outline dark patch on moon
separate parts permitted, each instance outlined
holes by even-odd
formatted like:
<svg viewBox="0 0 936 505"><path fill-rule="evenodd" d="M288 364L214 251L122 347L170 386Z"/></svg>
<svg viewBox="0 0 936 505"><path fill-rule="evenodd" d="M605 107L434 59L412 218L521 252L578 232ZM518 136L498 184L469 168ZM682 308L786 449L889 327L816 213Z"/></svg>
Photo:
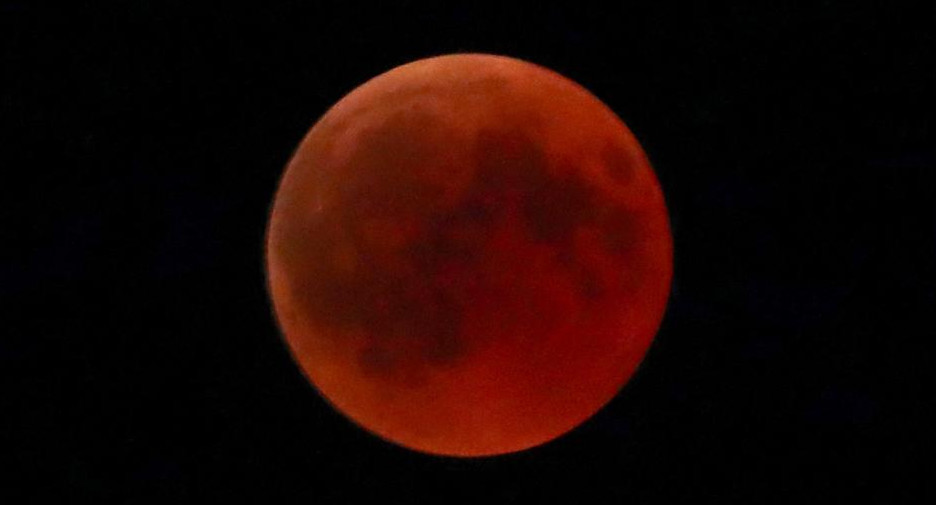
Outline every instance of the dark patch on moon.
<svg viewBox="0 0 936 505"><path fill-rule="evenodd" d="M607 282L577 259L574 244L576 229L597 227L613 253L625 255L638 232L635 214L611 206L577 169L556 170L535 140L518 130L488 129L479 132L473 149L476 172L462 200L453 208L441 208L440 190L420 178L413 166L433 162L445 144L430 137L439 127L440 119L428 113L411 111L395 115L363 133L346 167L335 171L338 205L308 221L301 231L302 251L290 252L289 267L299 272L294 288L317 325L365 334L367 342L358 355L358 364L365 375L387 378L424 366L452 366L472 351L462 332L468 282L481 263L495 227L514 212L526 229L517 229L532 241L554 247L556 260L578 284L581 296L592 301L607 294ZM363 224L376 217L393 223L416 222L416 230L401 248L388 254L364 238ZM632 168L618 147L608 146L599 153L615 180L628 181Z"/></svg>
<svg viewBox="0 0 936 505"><path fill-rule="evenodd" d="M611 179L622 185L628 185L634 180L634 167L628 152L621 148L619 144L609 138L601 148L600 155L606 170Z"/></svg>
<svg viewBox="0 0 936 505"><path fill-rule="evenodd" d="M524 204L523 214L535 238L540 241L556 244L569 244L575 230L592 221L594 208L595 191L585 183L581 177L571 176L560 178L544 173L539 175Z"/></svg>
<svg viewBox="0 0 936 505"><path fill-rule="evenodd" d="M581 292L586 299L593 300L600 298L606 293L606 288L604 284L593 272L584 271L579 274L579 281L581 288Z"/></svg>

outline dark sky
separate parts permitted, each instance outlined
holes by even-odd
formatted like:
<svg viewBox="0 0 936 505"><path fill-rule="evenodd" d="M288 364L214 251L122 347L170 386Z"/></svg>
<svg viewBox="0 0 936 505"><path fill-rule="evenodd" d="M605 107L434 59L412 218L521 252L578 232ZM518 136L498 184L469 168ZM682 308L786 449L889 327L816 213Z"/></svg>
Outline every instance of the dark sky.
<svg viewBox="0 0 936 505"><path fill-rule="evenodd" d="M924 412L933 406L932 354L923 350L936 333L936 186L933 175L934 16L932 3L882 2L867 8L852 1L699 3L664 0L487 7L478 4L387 2L393 8L312 1L193 7L190 2L75 2L65 11L23 1L0 1L0 100L3 242L0 281L5 327L0 345L0 459L10 462L0 493L24 491L29 504L63 492L71 503L295 502L312 503L831 503L860 496L881 503L915 502L933 477ZM492 459L452 460L409 452L367 435L336 413L308 386L279 339L264 288L262 238L275 184L295 145L325 109L367 78L416 58L462 51L500 53L546 65L586 86L617 112L641 141L657 171L670 208L675 242L675 280L665 322L641 369L621 394L595 417L562 439L527 452Z"/></svg>

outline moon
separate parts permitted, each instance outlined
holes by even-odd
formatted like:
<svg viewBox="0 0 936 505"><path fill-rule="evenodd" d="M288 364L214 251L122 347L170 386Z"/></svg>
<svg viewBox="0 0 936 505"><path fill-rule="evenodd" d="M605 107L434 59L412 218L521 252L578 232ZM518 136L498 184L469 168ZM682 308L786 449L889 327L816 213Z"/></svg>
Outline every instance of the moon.
<svg viewBox="0 0 936 505"><path fill-rule="evenodd" d="M634 135L608 107L580 85L542 66L508 57L479 54L455 54L414 61L381 74L345 95L311 128L288 163L275 195L266 235L267 282L275 316L293 358L314 387L335 408L359 426L389 442L423 453L467 457L496 455L528 449L557 438L584 422L615 396L634 374L659 328L669 294L672 272L672 240L664 197L654 171Z"/></svg>

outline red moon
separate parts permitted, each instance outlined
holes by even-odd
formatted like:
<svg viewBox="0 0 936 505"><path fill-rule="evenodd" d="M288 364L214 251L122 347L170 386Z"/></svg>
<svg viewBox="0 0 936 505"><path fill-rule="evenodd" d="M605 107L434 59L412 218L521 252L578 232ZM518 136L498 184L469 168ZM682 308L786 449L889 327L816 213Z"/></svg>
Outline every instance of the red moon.
<svg viewBox="0 0 936 505"><path fill-rule="evenodd" d="M289 162L276 193L267 229L266 265L274 312L292 355L312 384L335 408L362 427L388 441L421 452L453 456L483 456L515 452L545 443L578 426L614 397L632 376L657 332L668 298L672 273L672 242L667 211L657 178L636 138L610 109L584 88L547 68L508 57L460 53L426 59L399 66L368 81L340 100L312 127Z"/></svg>

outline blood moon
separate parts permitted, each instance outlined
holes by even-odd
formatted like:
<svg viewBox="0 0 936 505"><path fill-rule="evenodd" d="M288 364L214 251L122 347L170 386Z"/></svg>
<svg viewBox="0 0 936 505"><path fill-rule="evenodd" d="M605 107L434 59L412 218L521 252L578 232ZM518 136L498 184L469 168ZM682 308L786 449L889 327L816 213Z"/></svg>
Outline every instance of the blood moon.
<svg viewBox="0 0 936 505"><path fill-rule="evenodd" d="M522 450L549 441L579 425L610 400L631 377L657 331L668 298L672 269L672 243L664 200L654 173L635 137L610 109L579 85L541 66L505 57L472 53L429 58L400 66L370 80L340 100L309 131L286 168L275 197L267 231L267 272L274 309L289 349L309 380L333 406L364 428L391 442L422 452L459 456L493 455Z"/></svg>

